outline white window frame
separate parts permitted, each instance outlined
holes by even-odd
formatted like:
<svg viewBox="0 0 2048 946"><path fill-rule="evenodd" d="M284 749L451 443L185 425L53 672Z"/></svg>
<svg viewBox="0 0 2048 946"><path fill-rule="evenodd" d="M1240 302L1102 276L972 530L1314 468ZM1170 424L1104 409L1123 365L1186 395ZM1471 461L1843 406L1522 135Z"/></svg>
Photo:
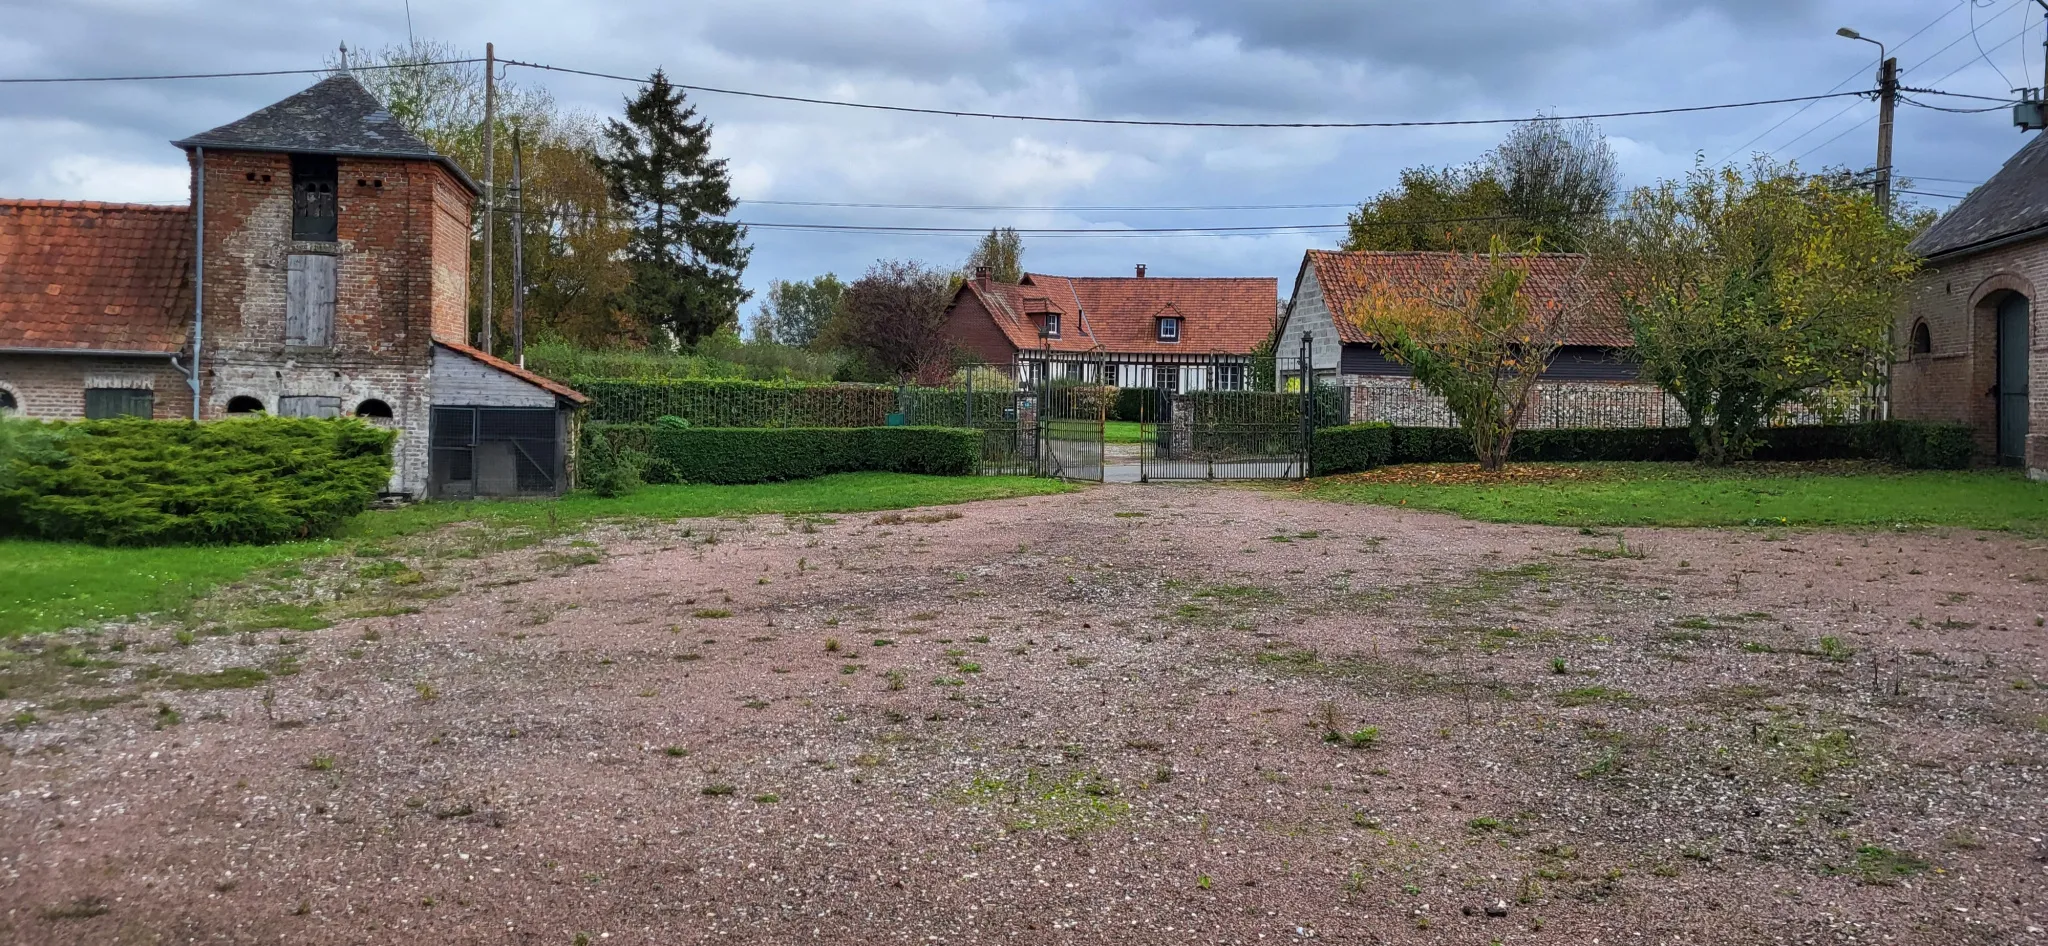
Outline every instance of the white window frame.
<svg viewBox="0 0 2048 946"><path fill-rule="evenodd" d="M1162 317L1157 327L1157 336L1159 341L1163 343L1178 343L1181 339L1181 320L1177 317Z"/></svg>

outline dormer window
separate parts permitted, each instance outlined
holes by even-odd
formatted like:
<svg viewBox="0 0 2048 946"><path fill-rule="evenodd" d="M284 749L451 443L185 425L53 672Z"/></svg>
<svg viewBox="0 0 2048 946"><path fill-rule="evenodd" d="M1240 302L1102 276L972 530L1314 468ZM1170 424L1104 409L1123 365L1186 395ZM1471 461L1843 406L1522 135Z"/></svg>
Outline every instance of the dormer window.
<svg viewBox="0 0 2048 946"><path fill-rule="evenodd" d="M1157 335L1158 341L1165 343L1177 343L1181 337L1181 319L1177 317L1163 317L1158 320L1158 330Z"/></svg>
<svg viewBox="0 0 2048 946"><path fill-rule="evenodd" d="M331 156L307 155L292 155L291 159L292 181L292 240L306 242L336 242L338 238L336 193L338 172L336 159Z"/></svg>
<svg viewBox="0 0 2048 946"><path fill-rule="evenodd" d="M1056 338L1060 337L1061 333L1060 322L1060 315L1056 313L1049 313L1045 315L1045 333L1047 337Z"/></svg>

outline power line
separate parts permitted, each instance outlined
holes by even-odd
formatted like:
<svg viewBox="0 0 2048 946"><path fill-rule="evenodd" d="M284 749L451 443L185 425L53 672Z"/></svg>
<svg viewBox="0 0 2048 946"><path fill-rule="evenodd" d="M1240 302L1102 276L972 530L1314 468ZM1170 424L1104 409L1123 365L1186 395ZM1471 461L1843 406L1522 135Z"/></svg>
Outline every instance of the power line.
<svg viewBox="0 0 2048 946"><path fill-rule="evenodd" d="M1822 149L1850 133L1863 127L1875 120L1876 116L1871 116L1858 123L1847 130L1810 149L1800 154L1794 161L1802 160L1807 156L1812 154ZM1931 84L1936 86L1972 65L1976 61L1972 60L1961 65L1940 77L1934 80ZM1992 48L1992 53L2000 50L2018 39L2019 34L2009 38L2005 41ZM1958 110L1945 109L1935 106L1928 106L1921 103L1913 103L1922 107L1945 111L1956 111ZM1936 56L1941 55L1939 50L1934 55L1922 60L1922 65ZM1821 127L1829 123L1824 122L1812 129L1808 133ZM2025 0L2017 0L2012 6L2016 6ZM1991 111L1996 109L1986 109L1980 111ZM1954 94L1958 97L1963 97L1962 94ZM1951 93L1934 93L1937 94L1953 94ZM1951 46L1956 45L1951 42ZM1977 96L1969 96L1974 98ZM1828 120L1831 122L1833 118ZM1848 111L1845 108L1844 112Z"/></svg>
<svg viewBox="0 0 2048 946"><path fill-rule="evenodd" d="M1799 116L1815 105L1817 100L1805 104L1740 146L1732 150L1716 164L1725 164L1731 159L1781 127ZM1922 27L1897 46L1894 50L1902 48L1955 13L1958 7L1952 6ZM1860 68L1833 86L1829 91L1835 92L1865 73Z"/></svg>
<svg viewBox="0 0 2048 946"><path fill-rule="evenodd" d="M1773 154L1790 148L1792 145L1837 120L1855 108L1856 103L1852 103L1833 115L1766 153ZM1902 71L1908 73L1932 61L1963 41L1970 38L1970 33L1965 33ZM1844 136L1838 134L1820 146L1806 151L1795 158L1795 162ZM1967 67L1967 62L1964 67L1960 67L1934 82L1935 85ZM2002 13L2022 5L2027 0L2014 0ZM1875 120L1874 116L1857 124L1854 128L1860 128ZM2012 42L2008 40L2005 44L1995 47L1993 52ZM1963 0L1964 3L1973 3L1975 0ZM1949 12L1955 12L1953 6Z"/></svg>
<svg viewBox="0 0 2048 946"><path fill-rule="evenodd" d="M2007 104L1976 108L1957 108L1933 105L1916 100L1909 96L1902 95L1898 98L1904 103L1928 110L1950 113L1963 114L1979 114L2007 110L2011 103Z"/></svg>
<svg viewBox="0 0 2048 946"><path fill-rule="evenodd" d="M79 77L22 77L0 78L0 84L108 83L116 82L211 79L321 74L332 74L337 69L324 68L208 73ZM346 71L382 70L479 63L485 60L478 58L350 66Z"/></svg>
<svg viewBox="0 0 2048 946"><path fill-rule="evenodd" d="M1964 195L1956 195L1906 189L1900 189L1898 193L1910 194L1922 196L1956 200L1964 199Z"/></svg>
<svg viewBox="0 0 2048 946"><path fill-rule="evenodd" d="M673 83L674 87L691 91L844 108L954 117L1078 124L1160 127L1235 128L1389 128L1467 126L1518 124L1547 120L1569 121L1677 114L1756 107L1872 94L1870 90L1709 105L1522 118L1356 122L1226 122L1096 118L968 111L845 101ZM500 61L507 65L642 84L648 79L508 59Z"/></svg>
<svg viewBox="0 0 2048 946"><path fill-rule="evenodd" d="M1966 0L1970 13L1970 37L1980 52L1980 57L1998 73L2002 82L2011 87L2009 79L1990 57L1982 45L1975 18L1975 11L1978 5L1975 0ZM2025 18L2023 17L2022 36L2025 31Z"/></svg>
<svg viewBox="0 0 2048 946"><path fill-rule="evenodd" d="M843 207L868 211L1004 211L1028 213L1166 213L1170 211L1349 211L1358 205L1358 200L1347 203L1244 203L1240 205L1166 205L1162 207L1146 207L1142 205L1107 205L1103 207L1054 207L1050 205L976 205L972 203L843 203L839 201L750 201L741 198L738 203L750 203L764 207Z"/></svg>

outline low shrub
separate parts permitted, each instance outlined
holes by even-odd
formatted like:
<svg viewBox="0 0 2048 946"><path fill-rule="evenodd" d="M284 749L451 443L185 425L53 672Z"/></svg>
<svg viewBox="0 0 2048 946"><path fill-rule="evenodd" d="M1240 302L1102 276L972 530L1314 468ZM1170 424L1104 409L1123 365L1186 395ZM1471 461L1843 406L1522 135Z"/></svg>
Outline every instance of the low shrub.
<svg viewBox="0 0 2048 946"><path fill-rule="evenodd" d="M1917 469L1964 469L1970 465L1975 445L1971 429L1963 425L1902 421L1884 421L1860 424L1778 427L1758 430L1752 459L1773 461L1878 460ZM1468 434L1456 428L1392 427L1367 424L1318 430L1312 456L1317 476L1353 472L1384 464L1476 462ZM1667 462L1696 460L1697 451L1686 428L1563 428L1522 430L1516 433L1510 459L1522 462Z"/></svg>
<svg viewBox="0 0 2048 946"><path fill-rule="evenodd" d="M1394 452L1395 426L1381 422L1322 428L1314 432L1311 448L1314 475L1332 475L1363 471L1389 464Z"/></svg>
<svg viewBox="0 0 2048 946"><path fill-rule="evenodd" d="M873 471L958 476L978 473L984 436L980 430L930 427L805 428L717 428L651 424L591 424L586 429L587 436L604 444L596 450L645 451L647 458L642 474L648 482L743 484L809 478L844 472Z"/></svg>
<svg viewBox="0 0 2048 946"><path fill-rule="evenodd" d="M119 419L41 425L50 435L40 448L11 455L0 483L0 527L30 537L111 545L272 543L331 534L368 506L391 479L394 432L354 420L254 417L205 423Z"/></svg>

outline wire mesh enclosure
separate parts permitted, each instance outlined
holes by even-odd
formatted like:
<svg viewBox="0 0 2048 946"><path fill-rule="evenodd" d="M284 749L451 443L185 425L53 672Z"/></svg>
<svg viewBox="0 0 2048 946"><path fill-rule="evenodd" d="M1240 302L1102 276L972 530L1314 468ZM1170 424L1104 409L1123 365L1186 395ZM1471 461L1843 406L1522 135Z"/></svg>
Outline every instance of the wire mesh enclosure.
<svg viewBox="0 0 2048 946"><path fill-rule="evenodd" d="M563 415L554 409L438 407L433 409L430 435L429 498L460 499L487 497L552 496L565 491Z"/></svg>

